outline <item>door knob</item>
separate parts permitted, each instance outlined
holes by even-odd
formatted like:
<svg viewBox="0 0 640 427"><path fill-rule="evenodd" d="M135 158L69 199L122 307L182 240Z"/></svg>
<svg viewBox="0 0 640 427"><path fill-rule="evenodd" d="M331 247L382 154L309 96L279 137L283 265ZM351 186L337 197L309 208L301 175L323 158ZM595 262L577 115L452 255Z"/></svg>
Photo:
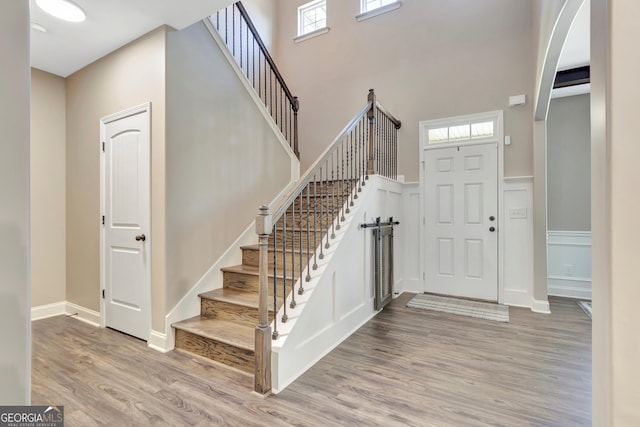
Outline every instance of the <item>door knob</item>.
<svg viewBox="0 0 640 427"><path fill-rule="evenodd" d="M489 219L491 221L495 221L495 216L490 216Z"/></svg>
<svg viewBox="0 0 640 427"><path fill-rule="evenodd" d="M495 232L496 228L495 230L495 227L490 227L489 230L491 232Z"/></svg>
<svg viewBox="0 0 640 427"><path fill-rule="evenodd" d="M135 236L135 240L138 241L144 241L146 240L146 236L143 234Z"/></svg>

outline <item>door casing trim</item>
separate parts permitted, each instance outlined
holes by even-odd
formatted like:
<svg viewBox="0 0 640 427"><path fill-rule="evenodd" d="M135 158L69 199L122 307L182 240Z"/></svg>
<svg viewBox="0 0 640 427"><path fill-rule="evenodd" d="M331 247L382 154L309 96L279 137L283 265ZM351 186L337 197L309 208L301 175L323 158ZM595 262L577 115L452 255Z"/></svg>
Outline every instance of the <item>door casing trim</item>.
<svg viewBox="0 0 640 427"><path fill-rule="evenodd" d="M504 233L500 232L505 219L503 211L504 185L504 110L486 112L431 120L419 121L419 176L420 198L420 246L419 250L420 264L420 276L422 283L422 289L426 291L426 262L425 258L426 250L426 215L425 211L426 187L424 169L426 151L444 148L493 143L497 143L497 180L498 202L497 210L498 214L498 264L497 268L498 280L497 287L498 303L504 304ZM495 120L496 126L496 133L494 137L476 141L462 141L428 146L428 128L450 126L462 123L484 121Z"/></svg>

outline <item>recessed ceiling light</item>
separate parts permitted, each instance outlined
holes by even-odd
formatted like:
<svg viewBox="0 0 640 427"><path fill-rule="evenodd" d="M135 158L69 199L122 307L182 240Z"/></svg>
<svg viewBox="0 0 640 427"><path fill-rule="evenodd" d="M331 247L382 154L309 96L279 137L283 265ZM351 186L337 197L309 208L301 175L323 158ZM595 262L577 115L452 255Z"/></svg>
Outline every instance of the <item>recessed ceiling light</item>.
<svg viewBox="0 0 640 427"><path fill-rule="evenodd" d="M47 29L43 26L40 24L33 22L32 21L31 26L32 29L40 32L45 33L47 32Z"/></svg>
<svg viewBox="0 0 640 427"><path fill-rule="evenodd" d="M66 21L75 22L81 22L86 20L86 14L79 6L67 0L36 0L36 4L44 11L55 17Z"/></svg>

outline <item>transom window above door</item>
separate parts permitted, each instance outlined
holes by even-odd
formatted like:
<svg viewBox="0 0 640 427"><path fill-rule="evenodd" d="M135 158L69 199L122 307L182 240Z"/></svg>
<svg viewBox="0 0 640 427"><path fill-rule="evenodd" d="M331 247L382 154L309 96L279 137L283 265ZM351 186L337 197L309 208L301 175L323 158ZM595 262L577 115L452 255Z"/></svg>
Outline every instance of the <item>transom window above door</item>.
<svg viewBox="0 0 640 427"><path fill-rule="evenodd" d="M327 27L326 0L316 0L298 7L298 36L302 36Z"/></svg>
<svg viewBox="0 0 640 427"><path fill-rule="evenodd" d="M428 130L428 144L435 144L471 140L475 140L494 137L494 131L495 125L494 121L482 121L484 122L458 124L446 127L432 128Z"/></svg>

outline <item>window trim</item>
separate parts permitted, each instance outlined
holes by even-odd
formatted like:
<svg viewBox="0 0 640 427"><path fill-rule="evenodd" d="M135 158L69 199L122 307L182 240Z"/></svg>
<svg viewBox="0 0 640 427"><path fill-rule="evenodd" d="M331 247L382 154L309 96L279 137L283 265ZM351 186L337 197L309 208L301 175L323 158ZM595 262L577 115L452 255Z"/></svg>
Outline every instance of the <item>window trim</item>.
<svg viewBox="0 0 640 427"><path fill-rule="evenodd" d="M326 0L313 0L298 7L297 20L297 36L294 40L317 32L322 29L328 28L325 17L325 26L305 33L302 32L303 28L303 21L302 16L306 11L318 8L322 5L324 5L326 11Z"/></svg>
<svg viewBox="0 0 640 427"><path fill-rule="evenodd" d="M402 5L402 0L396 0L395 2L385 5L369 11L360 13L361 14L356 15L355 19L359 22L370 19L377 16L399 9ZM362 1L361 3L361 9L362 7Z"/></svg>

